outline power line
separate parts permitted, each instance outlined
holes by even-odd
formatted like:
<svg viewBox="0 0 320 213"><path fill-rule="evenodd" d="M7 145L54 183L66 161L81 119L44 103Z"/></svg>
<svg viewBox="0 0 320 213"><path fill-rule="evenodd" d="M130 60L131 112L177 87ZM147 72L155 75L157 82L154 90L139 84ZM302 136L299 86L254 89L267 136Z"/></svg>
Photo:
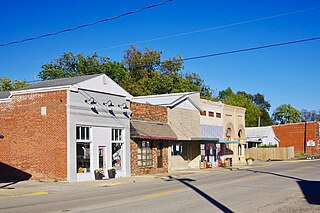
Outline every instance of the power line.
<svg viewBox="0 0 320 213"><path fill-rule="evenodd" d="M175 1L173 0L166 0L166 1L148 6L137 10L131 11L118 15L89 23L66 29L58 31L37 36L24 39L16 41L0 44L0 47L7 46L11 45L35 40L60 34L65 33L92 26L98 24L110 21L121 18L127 16L137 13L142 12L142 11L157 7L164 5L170 2Z"/></svg>
<svg viewBox="0 0 320 213"><path fill-rule="evenodd" d="M86 53L97 51L113 49L128 46L134 44L139 44L144 43L161 40L178 37L184 36L192 34L204 32L214 30L226 28L234 26L256 22L271 19L289 15L301 13L314 10L320 9L320 7L314 7L312 8L308 8L304 9L275 15L262 17L250 20L240 21L242 22L236 22L228 24L212 27L201 29L200 29L193 31L183 32L181 33L164 36L153 38L148 39L124 44L116 45L108 47L91 50L87 50L83 52ZM40 61L51 60L51 58L46 58L48 59L41 59L30 62L24 63L18 65L30 64L40 62Z"/></svg>
<svg viewBox="0 0 320 213"><path fill-rule="evenodd" d="M192 31L185 32L158 37L129 43L116 45L108 47L96 49L94 50L87 50L86 52L98 51L105 50L114 49L116 48L128 46L134 44L139 44L144 43L161 40L178 37L184 36L192 34L204 32L214 30L226 28L255 22L271 19L280 17L285 16L301 13L314 10L320 9L320 7L315 7L311 8L307 8L307 9L293 11L285 13L262 17L250 20L241 21L223 25L212 27L200 29Z"/></svg>
<svg viewBox="0 0 320 213"><path fill-rule="evenodd" d="M253 47L241 49L234 50L216 53L211 54L203 55L196 56L179 59L175 60L178 61L187 61L200 59L225 55L238 53L252 51L263 49L271 48L276 47L301 43L313 41L320 40L320 36L316 37L314 37L297 40L279 43L277 43L266 45ZM143 65L142 66L130 67L131 68L146 68L150 66ZM35 82L34 80L32 81L25 81L28 83ZM162 62L158 65L160 65L164 62ZM42 80L38 80L36 81L40 81Z"/></svg>
<svg viewBox="0 0 320 213"><path fill-rule="evenodd" d="M320 40L320 35L319 37L315 37L298 40L291 41L279 43L272 44L261 46L253 47L242 49L235 50L223 52L210 54L198 56L190 57L182 59L179 60L184 61L199 59L211 57L214 57L224 55L237 53L244 52L252 51L256 50L269 48L281 46L290 45L298 43L308 42L311 41Z"/></svg>

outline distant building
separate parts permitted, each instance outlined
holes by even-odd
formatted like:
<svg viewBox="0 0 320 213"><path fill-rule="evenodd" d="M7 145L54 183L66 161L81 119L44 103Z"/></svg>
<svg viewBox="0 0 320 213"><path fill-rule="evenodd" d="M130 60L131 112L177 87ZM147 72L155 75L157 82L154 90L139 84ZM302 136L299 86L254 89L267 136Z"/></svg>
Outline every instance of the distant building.
<svg viewBox="0 0 320 213"><path fill-rule="evenodd" d="M288 124L273 126L273 129L277 137L280 141L280 147L285 147L294 146L294 150L295 154L300 154L304 153L313 154L319 154L319 131L320 122L299 122L301 123Z"/></svg>
<svg viewBox="0 0 320 213"><path fill-rule="evenodd" d="M272 127L273 126L268 126L264 127L247 127L246 130L246 147L249 148L257 148L259 144L260 145L277 145L278 148L279 146L279 141L280 141L276 136Z"/></svg>

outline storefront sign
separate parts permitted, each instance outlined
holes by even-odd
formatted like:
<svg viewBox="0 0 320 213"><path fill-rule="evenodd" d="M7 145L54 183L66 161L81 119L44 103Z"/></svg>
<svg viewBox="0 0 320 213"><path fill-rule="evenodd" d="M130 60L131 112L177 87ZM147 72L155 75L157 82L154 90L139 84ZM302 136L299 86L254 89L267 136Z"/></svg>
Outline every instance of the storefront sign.
<svg viewBox="0 0 320 213"><path fill-rule="evenodd" d="M315 146L315 142L312 140L308 140L307 142L307 146Z"/></svg>

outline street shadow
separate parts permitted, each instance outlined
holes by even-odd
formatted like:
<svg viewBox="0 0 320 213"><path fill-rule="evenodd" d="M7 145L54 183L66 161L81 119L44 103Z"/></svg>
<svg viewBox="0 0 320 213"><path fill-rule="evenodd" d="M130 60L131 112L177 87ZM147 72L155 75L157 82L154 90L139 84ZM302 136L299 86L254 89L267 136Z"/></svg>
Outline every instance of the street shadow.
<svg viewBox="0 0 320 213"><path fill-rule="evenodd" d="M172 176L168 176L169 179L165 180L168 181L177 181L181 183L190 188L196 192L201 196L204 198L213 205L220 209L223 212L229 213L233 213L233 211L221 203L211 197L207 194L191 184L189 183L191 182L195 182L195 180L194 179L186 178L173 178Z"/></svg>
<svg viewBox="0 0 320 213"><path fill-rule="evenodd" d="M25 181L30 179L32 176L32 175L28 173L21 170L0 162L0 188L5 188L9 186L13 185L21 181Z"/></svg>
<svg viewBox="0 0 320 213"><path fill-rule="evenodd" d="M306 200L309 204L320 205L320 181L312 181L306 180L299 178L291 176L284 175L270 172L260 171L249 169L244 170L256 173L261 173L276 176L283 178L286 178L295 180L299 186Z"/></svg>

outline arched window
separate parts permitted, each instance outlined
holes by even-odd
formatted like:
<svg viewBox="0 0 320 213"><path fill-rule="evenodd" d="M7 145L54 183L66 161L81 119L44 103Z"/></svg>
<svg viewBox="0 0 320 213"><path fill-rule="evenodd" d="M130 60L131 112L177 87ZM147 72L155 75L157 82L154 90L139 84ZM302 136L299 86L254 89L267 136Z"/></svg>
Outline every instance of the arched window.
<svg viewBox="0 0 320 213"><path fill-rule="evenodd" d="M238 138L241 139L242 139L243 135L241 128L238 132Z"/></svg>
<svg viewBox="0 0 320 213"><path fill-rule="evenodd" d="M229 140L231 140L232 131L230 127L226 129L226 138Z"/></svg>

